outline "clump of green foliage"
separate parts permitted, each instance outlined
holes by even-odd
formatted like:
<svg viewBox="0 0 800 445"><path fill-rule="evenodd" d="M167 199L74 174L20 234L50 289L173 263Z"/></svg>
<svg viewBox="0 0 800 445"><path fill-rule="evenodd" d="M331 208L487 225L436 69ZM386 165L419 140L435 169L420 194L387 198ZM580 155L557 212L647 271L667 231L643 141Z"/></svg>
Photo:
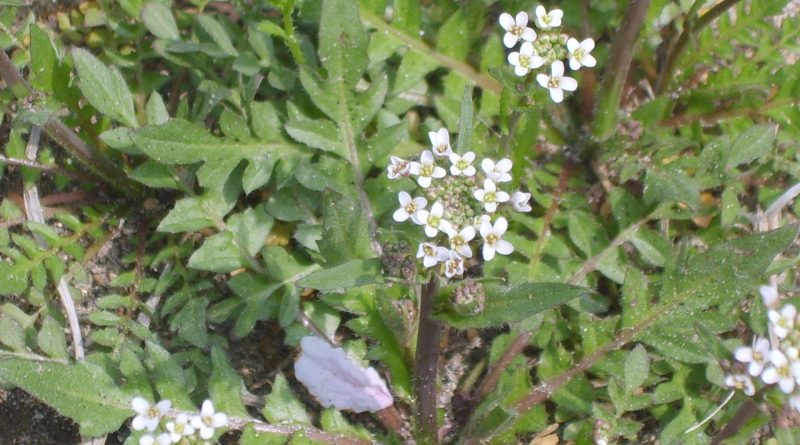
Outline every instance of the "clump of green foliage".
<svg viewBox="0 0 800 445"><path fill-rule="evenodd" d="M797 142L800 138L799 16L785 13L787 1L561 1L562 29L579 41L593 37L597 67L570 72L581 86L573 93L553 92L556 71L543 66L543 81L514 67L529 48L508 49L497 17L526 10L534 21L536 4L517 1L311 0L249 1L101 0L51 7L0 0L0 105L0 186L6 194L0 208L0 386L21 388L77 422L83 436L117 435L128 444L137 444L146 432L128 430L135 406L170 399L169 418L195 411L206 400L227 417L213 437L245 444L310 443L525 443L551 435L576 443L637 443L655 435L663 444L743 443L756 431L775 443L798 443L800 429L792 426L785 394L762 386L753 396L732 391L725 375L735 373L734 350L766 327L767 311L758 301L757 288L770 281L790 296L796 288L796 208L784 192L800 180ZM530 192L532 212L510 212L504 237L515 249L484 263L476 251L461 275L423 266L416 249L426 238L418 226L396 223L397 195L407 187L385 174L398 159L415 161L441 127L454 134L453 152L509 161L515 189ZM377 422L314 402L285 365L265 364L270 390L247 388L232 355L267 324L278 326L282 337L261 339L292 350L309 334L339 343L359 367L373 365L389 387L395 403L373 415ZM538 49L566 45L567 37L554 32ZM572 55L572 45L549 52L545 60ZM47 195L81 205L51 205ZM110 268L115 272L101 283L95 272ZM44 205L44 223L29 210Z"/></svg>

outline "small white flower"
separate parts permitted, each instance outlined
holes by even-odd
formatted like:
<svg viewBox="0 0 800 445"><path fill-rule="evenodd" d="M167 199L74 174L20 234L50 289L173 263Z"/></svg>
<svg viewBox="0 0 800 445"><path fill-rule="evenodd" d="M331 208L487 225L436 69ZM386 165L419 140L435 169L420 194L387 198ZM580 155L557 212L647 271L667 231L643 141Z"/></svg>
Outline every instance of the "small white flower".
<svg viewBox="0 0 800 445"><path fill-rule="evenodd" d="M450 155L452 151L449 139L449 131L445 128L441 128L437 131L428 133L430 141L432 145L432 150L433 154L439 157L446 157Z"/></svg>
<svg viewBox="0 0 800 445"><path fill-rule="evenodd" d="M514 67L514 71L517 76L525 76L532 70L541 67L544 63L544 59L537 54L530 42L524 42L521 46L519 52L513 52L509 53L508 58L509 63Z"/></svg>
<svg viewBox="0 0 800 445"><path fill-rule="evenodd" d="M541 4L535 8L536 19L536 23L541 29L545 30L556 27L560 27L563 15L563 11L559 9L554 9L548 12L546 10Z"/></svg>
<svg viewBox="0 0 800 445"><path fill-rule="evenodd" d="M420 243L416 257L419 258L423 258L423 265L427 268L432 267L441 262L446 261L449 257L449 253L448 249L436 245L432 243Z"/></svg>
<svg viewBox="0 0 800 445"><path fill-rule="evenodd" d="M532 194L519 191L517 191L511 194L511 204L515 211L522 212L531 212L532 208L529 203Z"/></svg>
<svg viewBox="0 0 800 445"><path fill-rule="evenodd" d="M484 240L483 251L482 251L484 260L488 261L493 259L496 253L503 255L507 255L513 252L514 249L512 244L502 239L502 235L507 231L507 222L505 218L499 216L493 227L488 221L484 221L480 228L480 233Z"/></svg>
<svg viewBox="0 0 800 445"><path fill-rule="evenodd" d="M131 404L132 408L138 415L134 417L131 426L134 431L145 430L152 432L157 428L161 419L164 415L171 407L171 402L168 400L163 400L152 406L147 400L138 396L132 399Z"/></svg>
<svg viewBox="0 0 800 445"><path fill-rule="evenodd" d="M574 71L581 68L581 66L588 67L594 67L596 64L596 60L590 53L593 49L595 45L594 40L589 37L581 42L573 38L569 38L566 43L569 54L569 62L570 68Z"/></svg>
<svg viewBox="0 0 800 445"><path fill-rule="evenodd" d="M800 412L800 394L795 394L789 398L789 404L795 411Z"/></svg>
<svg viewBox="0 0 800 445"><path fill-rule="evenodd" d="M450 231L451 227L450 223L442 218L443 216L444 209L441 203L437 202L432 205L432 206L429 212L424 210L421 210L416 214L420 224L425 224L425 232L428 237L434 237L441 231L446 233Z"/></svg>
<svg viewBox="0 0 800 445"><path fill-rule="evenodd" d="M459 232L453 229L448 232L450 246L453 251L465 258L472 258L472 252L469 246L469 242L476 236L475 228L471 226L466 226Z"/></svg>
<svg viewBox="0 0 800 445"><path fill-rule="evenodd" d="M556 61L551 64L551 75L549 76L545 74L538 74L536 78L538 83L543 87L549 89L551 98L555 103L559 103L563 101L563 91L575 91L578 85L576 80L573 77L564 77L564 66L562 61Z"/></svg>
<svg viewBox="0 0 800 445"><path fill-rule="evenodd" d="M398 222L404 222L410 218L416 224L420 224L419 216L419 212L424 209L427 204L427 200L423 197L416 197L412 199L410 195L405 191L401 191L398 195L400 206L393 214L393 219Z"/></svg>
<svg viewBox="0 0 800 445"><path fill-rule="evenodd" d="M482 215L477 216L474 218L473 227L475 230L480 230L481 225L485 222L490 223L491 219L490 215L486 214L482 214Z"/></svg>
<svg viewBox="0 0 800 445"><path fill-rule="evenodd" d="M493 160L488 158L482 159L481 167L488 178L498 183L509 182L512 180L510 173L512 166L511 160L506 158L501 160L495 164Z"/></svg>
<svg viewBox="0 0 800 445"><path fill-rule="evenodd" d="M471 152L467 152L462 156L452 152L449 156L449 159L452 165L450 167L450 173L454 176L465 176L470 177L475 175L476 171L475 167L471 165L475 159L475 153Z"/></svg>
<svg viewBox="0 0 800 445"><path fill-rule="evenodd" d="M734 355L737 360L743 363L748 363L748 371L751 376L755 377L761 374L768 359L770 348L770 343L768 339L755 337L754 339L752 347L740 347L735 350Z"/></svg>
<svg viewBox="0 0 800 445"><path fill-rule="evenodd" d="M391 156L391 165L387 166L388 174L388 178L393 180L398 179L409 175L411 163L407 161L395 156Z"/></svg>
<svg viewBox="0 0 800 445"><path fill-rule="evenodd" d="M163 445L169 445L173 443L169 433L163 433L155 437L149 434L140 437L139 441L139 445L156 445L154 444Z"/></svg>
<svg viewBox="0 0 800 445"><path fill-rule="evenodd" d="M214 436L215 429L226 426L228 422L228 416L224 413L215 413L212 401L207 399L203 402L200 415L194 416L191 420L191 426L198 430L201 438L205 440L209 439Z"/></svg>
<svg viewBox="0 0 800 445"><path fill-rule="evenodd" d="M779 350L772 350L770 353L770 365L764 371L761 377L765 384L773 384L778 383L780 388L784 393L789 394L794 391L796 380L800 374L800 363L796 362L790 362L784 354Z"/></svg>
<svg viewBox="0 0 800 445"><path fill-rule="evenodd" d="M456 252L451 250L448 254L449 258L445 263L445 274L447 278L451 278L457 275L463 275L464 271L464 259Z"/></svg>
<svg viewBox="0 0 800 445"><path fill-rule="evenodd" d="M504 45L508 48L512 48L520 40L524 40L528 42L533 42L537 36L535 31L531 28L527 26L529 18L527 12L519 12L514 19L509 13L502 13L499 18L499 23L506 32L503 38Z"/></svg>
<svg viewBox="0 0 800 445"><path fill-rule="evenodd" d="M192 436L196 429L190 425L190 420L186 414L180 413L174 421L167 422L166 428L173 443L178 443L183 436Z"/></svg>
<svg viewBox="0 0 800 445"><path fill-rule="evenodd" d="M791 330L793 329L797 312L795 306L791 304L785 304L781 310L780 313L774 310L768 310L768 317L771 323L776 336L782 339L786 337Z"/></svg>
<svg viewBox="0 0 800 445"><path fill-rule="evenodd" d="M433 154L429 149L422 152L420 158L420 162L411 162L410 167L410 173L418 176L417 183L424 188L428 188L432 182L432 178L442 178L446 175L446 171L441 167L435 166Z"/></svg>
<svg viewBox="0 0 800 445"><path fill-rule="evenodd" d="M778 305L779 299L778 291L776 286L770 285L769 286L765 285L766 286L760 286L759 290L764 304L768 309L776 309Z"/></svg>
<svg viewBox="0 0 800 445"><path fill-rule="evenodd" d="M725 377L725 382L726 386L737 389L743 391L745 395L751 396L755 394L755 387L750 377L746 375L740 374L730 375L730 374Z"/></svg>
<svg viewBox="0 0 800 445"><path fill-rule="evenodd" d="M494 182L490 179L486 179L484 182L484 188L475 190L474 193L474 197L483 203L487 212L494 213L497 209L497 203L502 203L510 200L510 196L505 191L498 191Z"/></svg>

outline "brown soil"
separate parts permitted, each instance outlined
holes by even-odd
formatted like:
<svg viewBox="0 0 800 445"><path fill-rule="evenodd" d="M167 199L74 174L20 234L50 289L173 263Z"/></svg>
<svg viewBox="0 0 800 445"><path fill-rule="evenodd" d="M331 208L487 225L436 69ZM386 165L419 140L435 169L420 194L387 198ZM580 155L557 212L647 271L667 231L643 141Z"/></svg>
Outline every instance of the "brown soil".
<svg viewBox="0 0 800 445"><path fill-rule="evenodd" d="M69 445L79 443L78 428L74 422L67 418L59 415L55 410L33 398L23 391L17 388L9 390L0 389L0 443L4 445Z"/></svg>

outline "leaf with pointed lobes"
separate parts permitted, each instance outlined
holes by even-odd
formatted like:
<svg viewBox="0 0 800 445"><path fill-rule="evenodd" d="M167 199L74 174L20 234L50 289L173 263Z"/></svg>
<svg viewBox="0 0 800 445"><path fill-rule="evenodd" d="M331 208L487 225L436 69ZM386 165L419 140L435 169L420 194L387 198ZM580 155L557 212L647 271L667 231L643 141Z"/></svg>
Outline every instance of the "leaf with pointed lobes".
<svg viewBox="0 0 800 445"><path fill-rule="evenodd" d="M311 394L315 396L324 407L332 406L339 410L348 410L358 413L366 411L375 412L391 406L393 402L393 398L384 381L372 367L363 368L347 355L342 348L334 348L325 341L314 336L306 336L301 341L302 352L295 364L295 377L306 386Z"/></svg>

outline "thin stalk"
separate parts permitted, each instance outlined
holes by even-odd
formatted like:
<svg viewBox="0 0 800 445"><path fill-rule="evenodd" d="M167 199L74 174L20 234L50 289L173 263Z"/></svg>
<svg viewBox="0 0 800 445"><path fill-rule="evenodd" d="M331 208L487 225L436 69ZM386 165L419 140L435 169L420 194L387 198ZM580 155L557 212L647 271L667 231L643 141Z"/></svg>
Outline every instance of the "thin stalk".
<svg viewBox="0 0 800 445"><path fill-rule="evenodd" d="M283 21L285 37L284 41L289 49L298 67L305 66L305 59L294 31L292 13L294 9L294 1L287 1L282 8Z"/></svg>
<svg viewBox="0 0 800 445"><path fill-rule="evenodd" d="M394 27L366 8L360 8L360 17L371 26L379 31L388 35L401 42L412 50L425 56L437 62L442 66L450 69L469 82L485 90L496 94L500 94L502 90L502 85L497 81L489 76L480 73L471 66L466 63L450 57L435 50L420 40Z"/></svg>
<svg viewBox="0 0 800 445"><path fill-rule="evenodd" d="M438 443L438 436L436 394L436 388L439 352L439 345L443 330L442 324L433 318L433 301L437 293L437 287L436 277L432 276L429 282L422 286L419 308L419 322L414 369L414 382L416 429L416 438L419 444L430 445Z"/></svg>
<svg viewBox="0 0 800 445"><path fill-rule="evenodd" d="M11 165L31 168L39 170L44 172L67 176L73 179L86 179L81 176L62 169L56 166L50 166L26 159L13 158L9 158L1 154L0 155L0 163Z"/></svg>
<svg viewBox="0 0 800 445"><path fill-rule="evenodd" d="M719 445L724 440L732 436L741 430L741 429L759 410L758 406L752 399L747 398L740 407L730 422L723 427L723 429L712 438L710 445Z"/></svg>
<svg viewBox="0 0 800 445"><path fill-rule="evenodd" d="M600 89L601 94L595 109L592 133L598 140L605 140L613 134L617 121L617 113L624 85L629 71L636 45L637 37L642 26L651 0L631 0L620 25L620 29L616 35L611 50L611 57L605 70L602 85Z"/></svg>
<svg viewBox="0 0 800 445"><path fill-rule="evenodd" d="M679 61L693 35L695 35L720 15L740 1L741 0L723 0L694 21L692 17L687 18L683 31L674 45L671 50L664 66L660 72L656 82L655 89L656 94L662 93L669 85L673 77Z"/></svg>

